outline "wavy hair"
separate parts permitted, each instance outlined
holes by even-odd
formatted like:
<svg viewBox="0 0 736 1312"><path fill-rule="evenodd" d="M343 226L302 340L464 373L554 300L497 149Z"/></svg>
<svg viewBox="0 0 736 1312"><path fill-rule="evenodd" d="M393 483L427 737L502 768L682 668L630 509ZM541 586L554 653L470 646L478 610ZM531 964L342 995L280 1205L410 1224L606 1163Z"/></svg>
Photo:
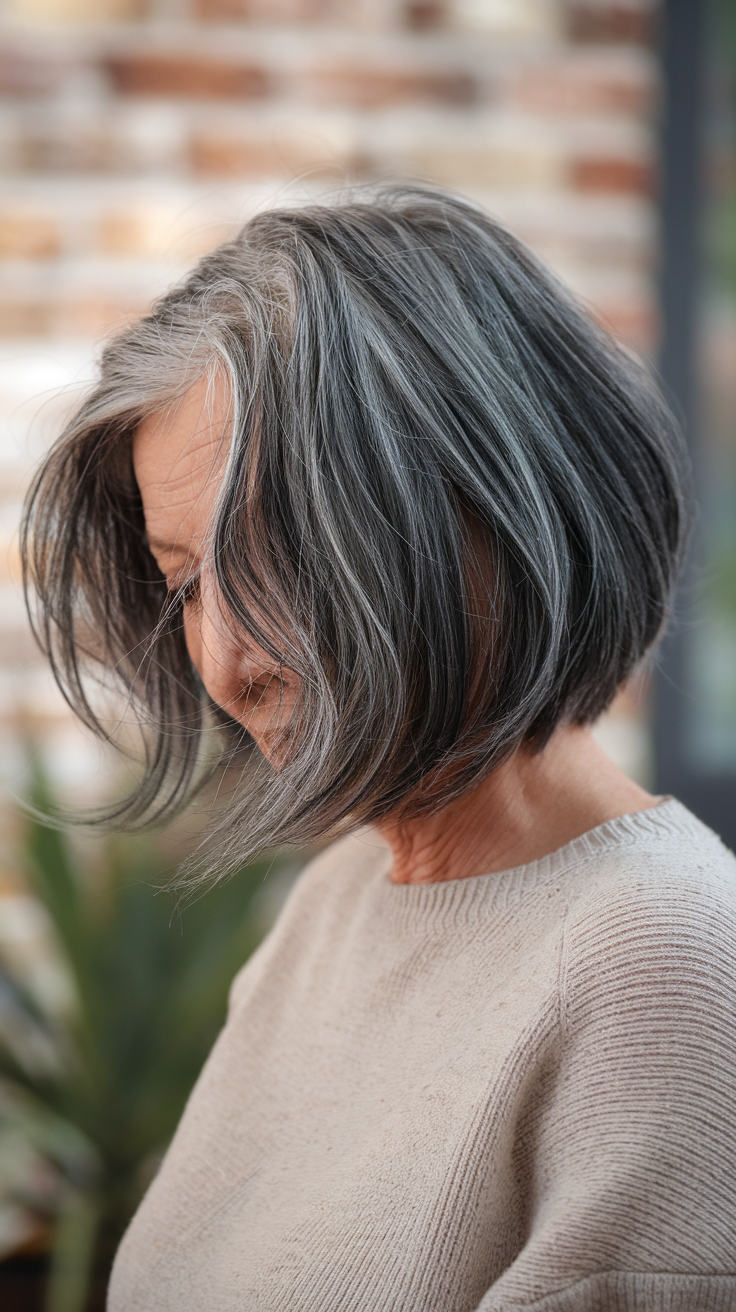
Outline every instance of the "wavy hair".
<svg viewBox="0 0 736 1312"><path fill-rule="evenodd" d="M95 669L113 673L145 731L145 768L136 789L114 810L118 821L170 816L185 802L201 771L209 708L183 638L181 598L170 595L146 544L142 505L131 465L136 425L214 370L228 382L230 449L211 534L211 556L222 602L233 625L301 678L284 765L248 768L220 820L212 868L222 872L266 845L308 841L340 826L432 808L472 787L525 742L543 746L558 724L593 722L663 630L683 549L687 515L686 468L681 437L653 383L513 236L472 203L432 188L392 185L324 204L261 212L104 349L98 382L45 460L28 497L22 543L28 593L39 640L71 705L98 734L110 736L88 682ZM221 715L231 750L244 746L245 733Z"/></svg>

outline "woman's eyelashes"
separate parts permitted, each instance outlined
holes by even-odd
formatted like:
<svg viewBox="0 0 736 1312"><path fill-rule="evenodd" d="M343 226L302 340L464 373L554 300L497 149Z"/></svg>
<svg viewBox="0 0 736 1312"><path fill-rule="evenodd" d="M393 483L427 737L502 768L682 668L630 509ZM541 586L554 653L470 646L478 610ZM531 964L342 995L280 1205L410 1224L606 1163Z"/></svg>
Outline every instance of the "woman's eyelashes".
<svg viewBox="0 0 736 1312"><path fill-rule="evenodd" d="M185 606L199 603L200 597L200 576L198 571L183 580L179 579L167 580L167 585L170 595L179 603Z"/></svg>

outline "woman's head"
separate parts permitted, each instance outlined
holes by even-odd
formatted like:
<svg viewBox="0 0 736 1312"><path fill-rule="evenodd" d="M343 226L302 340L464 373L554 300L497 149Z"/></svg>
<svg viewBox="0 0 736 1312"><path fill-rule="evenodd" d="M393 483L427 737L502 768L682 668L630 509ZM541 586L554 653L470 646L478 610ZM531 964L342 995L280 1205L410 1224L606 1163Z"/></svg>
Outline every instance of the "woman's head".
<svg viewBox="0 0 736 1312"><path fill-rule="evenodd" d="M524 743L543 745L559 724L594 721L662 630L682 550L684 530L683 456L670 416L639 368L591 322L516 240L470 203L427 188L387 187L334 204L263 212L156 305L149 316L114 339L103 354L100 380L41 469L29 501L24 547L30 583L38 596L38 632L74 708L104 733L86 692L85 671L96 664L117 674L146 726L147 768L140 787L124 808L129 816L171 811L186 794L196 774L209 705L237 747L249 727L272 764L253 771L227 819L228 854L234 860L267 842L305 841L343 822L432 807L470 787Z"/></svg>
<svg viewBox="0 0 736 1312"><path fill-rule="evenodd" d="M227 444L227 398L221 377L202 377L176 404L147 416L138 426L133 442L133 471L143 507L147 546L166 581L169 594L178 597L180 618L188 654L211 702L248 732L268 758L277 757L280 734L292 710L298 684L295 675L257 646L233 623L221 601L210 538L217 498L226 473Z"/></svg>

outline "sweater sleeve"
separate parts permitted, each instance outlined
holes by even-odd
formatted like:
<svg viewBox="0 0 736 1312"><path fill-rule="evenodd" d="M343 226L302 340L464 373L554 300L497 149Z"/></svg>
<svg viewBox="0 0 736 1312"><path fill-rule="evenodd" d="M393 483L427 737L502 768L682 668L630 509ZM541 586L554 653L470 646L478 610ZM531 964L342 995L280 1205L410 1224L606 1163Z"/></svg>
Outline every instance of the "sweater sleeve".
<svg viewBox="0 0 736 1312"><path fill-rule="evenodd" d="M524 1122L524 1149L531 1161L527 1240L516 1259L481 1301L478 1312L505 1312L522 1307L549 1312L732 1312L736 1307L736 947L731 898L719 896L707 882L693 889L671 885L631 889L593 901L571 921L563 954L561 1038L557 1060Z"/></svg>

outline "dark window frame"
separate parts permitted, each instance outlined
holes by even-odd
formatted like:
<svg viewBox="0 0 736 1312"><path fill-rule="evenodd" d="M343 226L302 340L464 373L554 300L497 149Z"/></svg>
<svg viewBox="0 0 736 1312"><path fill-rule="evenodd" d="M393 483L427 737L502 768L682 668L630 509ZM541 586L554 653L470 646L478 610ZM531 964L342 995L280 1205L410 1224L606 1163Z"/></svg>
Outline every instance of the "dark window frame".
<svg viewBox="0 0 736 1312"><path fill-rule="evenodd" d="M701 0L662 0L660 50L662 81L662 125L660 145L660 260L659 299L661 319L659 370L665 389L678 410L688 434L696 476L699 462L697 346L699 297L703 270L702 229L705 207L704 164L708 5ZM653 680L654 785L658 793L672 793L717 831L728 845L736 849L736 775L697 769L687 752L686 725L689 692L687 674L688 598L693 595L694 565L680 589L673 629L660 650ZM693 561L698 559L697 536L692 549Z"/></svg>

